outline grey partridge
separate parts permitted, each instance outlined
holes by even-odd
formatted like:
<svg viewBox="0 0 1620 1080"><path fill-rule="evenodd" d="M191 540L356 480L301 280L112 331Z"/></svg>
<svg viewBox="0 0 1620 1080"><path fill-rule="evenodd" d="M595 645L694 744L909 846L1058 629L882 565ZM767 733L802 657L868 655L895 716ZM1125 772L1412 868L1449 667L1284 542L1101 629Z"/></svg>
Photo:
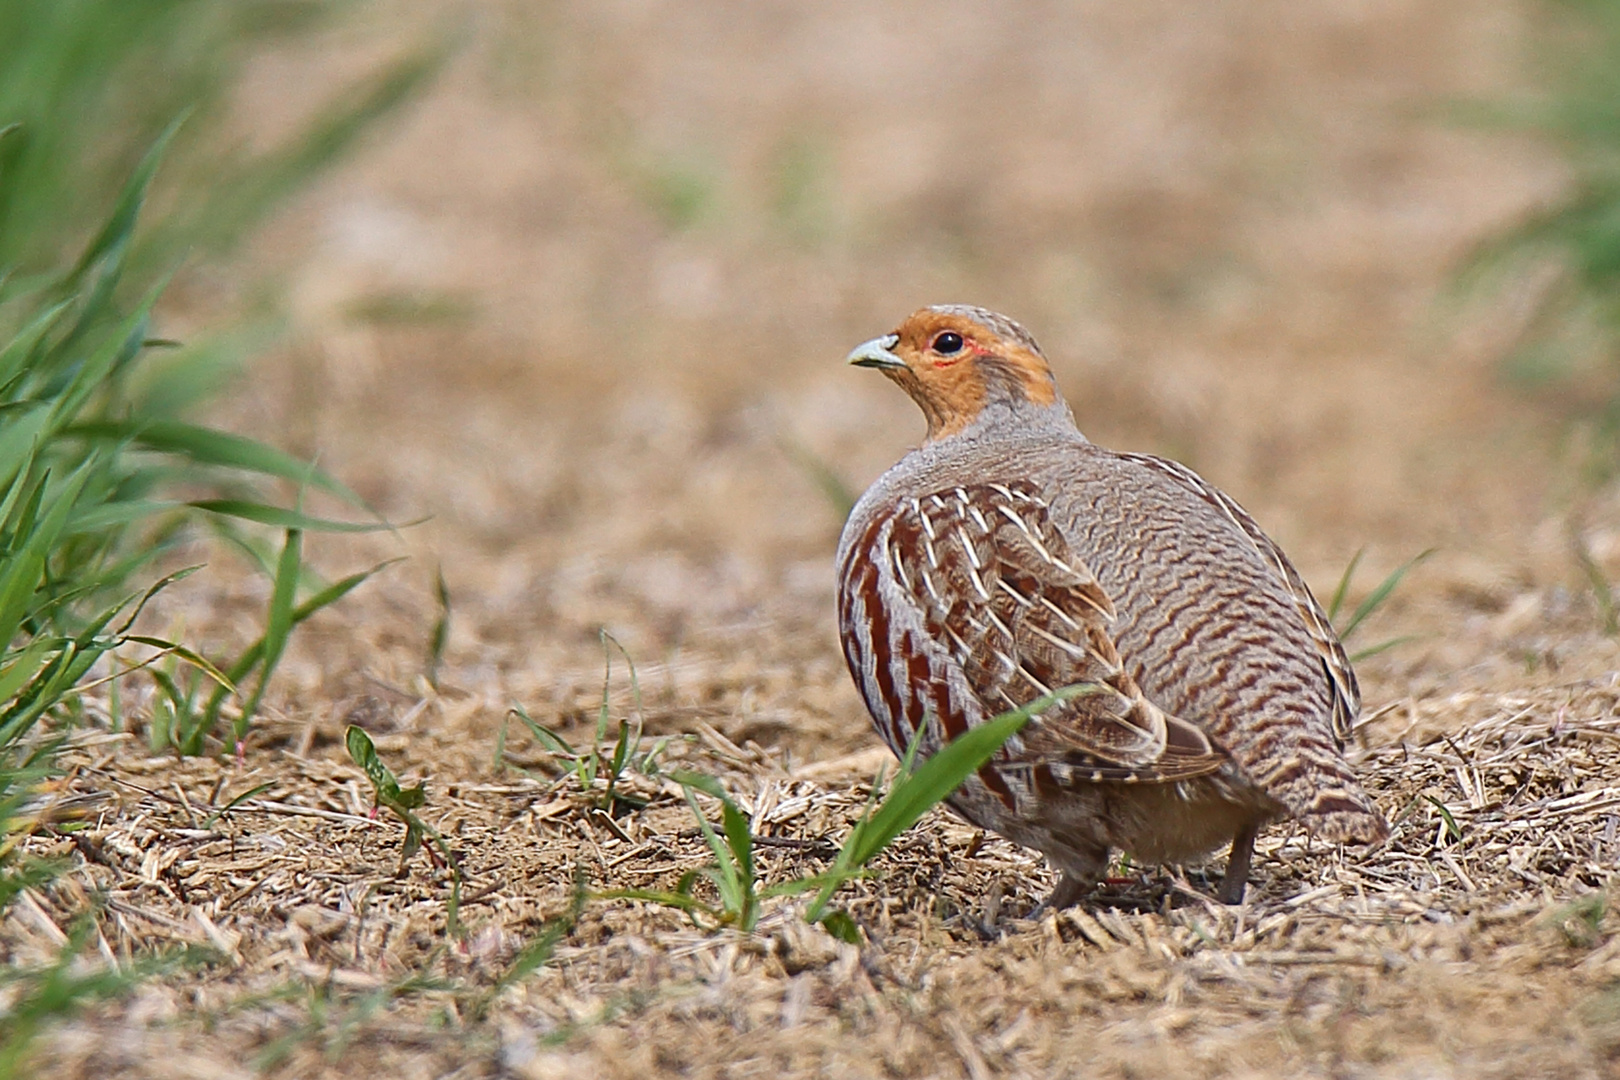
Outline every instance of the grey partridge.
<svg viewBox="0 0 1620 1080"><path fill-rule="evenodd" d="M913 398L927 418L927 440L880 477L857 503L843 531L837 555L840 633L849 669L880 734L899 756L915 741L923 758L966 730L1061 687L1086 684L1090 692L1046 708L948 800L966 820L1045 854L1062 876L1047 905L1065 907L1083 897L1100 879L1112 848L1146 864L1191 861L1230 841L1231 854L1219 894L1224 903L1241 902L1258 829L1290 817L1329 842L1374 843L1389 829L1341 753L1359 709L1357 680L1336 633L1289 559L1236 502L1178 462L1098 447L1079 432L1037 342L1012 319L978 307L947 305L919 309L894 332L856 347L848 362L880 370Z"/></svg>

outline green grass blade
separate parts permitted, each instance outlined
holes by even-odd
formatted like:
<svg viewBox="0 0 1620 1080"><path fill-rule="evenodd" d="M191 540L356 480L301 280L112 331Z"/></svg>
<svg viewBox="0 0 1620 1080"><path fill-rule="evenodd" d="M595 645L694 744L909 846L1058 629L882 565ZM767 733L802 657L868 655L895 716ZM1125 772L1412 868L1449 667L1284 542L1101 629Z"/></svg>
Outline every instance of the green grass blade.
<svg viewBox="0 0 1620 1080"><path fill-rule="evenodd" d="M72 300L63 300L44 307L25 325L15 333L4 349L0 349L0 385L6 384L20 371L71 309Z"/></svg>
<svg viewBox="0 0 1620 1080"><path fill-rule="evenodd" d="M187 504L176 501L144 500L131 500L107 503L101 505L76 507L73 515L68 524L67 536L101 535L123 526L153 519L163 514L187 509Z"/></svg>
<svg viewBox="0 0 1620 1080"><path fill-rule="evenodd" d="M722 802L722 822L726 843L736 869L739 888L739 899L738 908L742 929L751 931L757 907L755 892L755 873L749 820L730 799Z"/></svg>
<svg viewBox="0 0 1620 1080"><path fill-rule="evenodd" d="M683 770L672 770L667 777L684 788L690 788L700 791L722 801L730 798L723 786L714 777L699 773Z"/></svg>
<svg viewBox="0 0 1620 1080"><path fill-rule="evenodd" d="M147 450L180 455L195 463L223 467L310 484L332 494L357 507L366 506L359 496L323 471L286 453L246 437L172 420L123 421L97 420L73 424L63 430L64 435L104 441L132 442Z"/></svg>
<svg viewBox="0 0 1620 1080"><path fill-rule="evenodd" d="M162 695L152 702L149 726L149 747L154 754L170 746L178 748L188 740L192 717L188 696L167 672L155 668L147 672Z"/></svg>
<svg viewBox="0 0 1620 1080"><path fill-rule="evenodd" d="M100 335L101 340L91 348L84 344L91 328L98 326L101 317L96 308L110 306L110 299L90 298L77 326L49 351L54 355L66 354L74 358L63 362L61 372L40 391L52 400L50 428L55 432L76 421L97 395L104 392L115 374L139 352L151 312L166 283L161 281L148 290L134 311Z"/></svg>
<svg viewBox="0 0 1620 1080"><path fill-rule="evenodd" d="M484 1016L493 1000L508 987L522 981L549 961L559 943L577 924L590 894L586 890L582 874L577 881L573 900L566 914L549 921L540 935L521 950L508 967L478 1000L472 1011L475 1018Z"/></svg>
<svg viewBox="0 0 1620 1080"><path fill-rule="evenodd" d="M831 886L833 890L847 881L871 876L871 870L839 870L834 868L822 873L773 883L758 889L758 895L763 898L768 898L787 895L797 895L822 889Z"/></svg>
<svg viewBox="0 0 1620 1080"><path fill-rule="evenodd" d="M593 745L593 750L599 750L605 741L609 716L610 700L611 654L609 647L610 636L604 628L599 630L599 638L604 654L604 677Z"/></svg>
<svg viewBox="0 0 1620 1080"><path fill-rule="evenodd" d="M0 641L11 641L15 636L44 575L45 559L43 553L26 551L10 557L4 568L4 579L0 583Z"/></svg>
<svg viewBox="0 0 1620 1080"><path fill-rule="evenodd" d="M1349 653L1349 659L1355 664L1394 648L1418 639L1418 635L1402 635L1383 641L1376 645Z"/></svg>
<svg viewBox="0 0 1620 1080"><path fill-rule="evenodd" d="M1365 553L1366 548L1362 546L1354 555L1347 565L1332 596L1327 613L1329 623L1335 622L1344 601L1355 572Z"/></svg>
<svg viewBox="0 0 1620 1080"><path fill-rule="evenodd" d="M778 446L793 464L816 486L840 520L847 519L855 504L857 495L831 465L800 442L787 437L779 437L777 441Z"/></svg>
<svg viewBox="0 0 1620 1080"><path fill-rule="evenodd" d="M898 777L890 792L858 837L851 837L853 866L862 866L935 805L944 800L985 763L1034 716L1062 700L1098 691L1091 685L1063 688L969 730L951 741L908 776Z"/></svg>
<svg viewBox="0 0 1620 1080"><path fill-rule="evenodd" d="M717 922L721 921L718 913L713 908L685 892L634 888L601 890L591 894L594 899L627 899L658 904L680 910L690 917L700 914L706 915Z"/></svg>
<svg viewBox="0 0 1620 1080"><path fill-rule="evenodd" d="M151 181L169 144L187 117L183 113L168 125L149 148L125 185L111 216L86 249L63 283L64 288L71 289L93 264L112 254L120 253L127 247Z"/></svg>
<svg viewBox="0 0 1620 1080"><path fill-rule="evenodd" d="M1426 794L1422 797L1437 809L1444 823L1446 832L1455 844L1461 844L1463 837L1462 832L1449 808L1439 800Z"/></svg>
<svg viewBox="0 0 1620 1080"><path fill-rule="evenodd" d="M619 731L609 761L606 801L610 804L618 781L622 774L630 754L631 742L631 725L627 720L620 720Z"/></svg>
<svg viewBox="0 0 1620 1080"><path fill-rule="evenodd" d="M377 564L368 570L351 575L337 582L301 603L293 610L291 622L294 628L322 609L331 605L375 574L402 559L396 558ZM266 646L266 637L262 636L250 646L226 672L226 677L230 682L240 684L261 660ZM207 727L210 731L217 721L228 692L222 685L214 693L207 705L206 714Z"/></svg>
<svg viewBox="0 0 1620 1080"><path fill-rule="evenodd" d="M715 858L715 865L711 877L720 892L723 906L728 913L740 914L744 906L744 887L740 877L740 870L727 843L721 839L698 804L690 786L683 785L683 791L704 838ZM721 794L723 806L729 803L729 798Z"/></svg>
<svg viewBox="0 0 1620 1080"><path fill-rule="evenodd" d="M573 747L563 738L532 719L521 705L516 705L509 709L508 715L517 715L533 736L548 752L571 759L578 756Z"/></svg>
<svg viewBox="0 0 1620 1080"><path fill-rule="evenodd" d="M1406 573L1436 553L1437 549L1431 548L1423 551L1392 571L1358 606L1340 634L1341 639L1348 639L1362 623L1384 603L1404 577Z"/></svg>
<svg viewBox="0 0 1620 1080"><path fill-rule="evenodd" d="M634 661L627 649L613 635L604 628L599 631L599 635L603 643L605 654L609 643L618 650L626 662L632 693L632 700L634 704L635 715L639 718L643 713L641 691Z"/></svg>
<svg viewBox="0 0 1620 1080"><path fill-rule="evenodd" d="M294 625L300 624L319 611L333 604L369 579L392 565L404 561L404 557L396 557L379 563L366 570L351 574L314 594L294 609L291 619Z"/></svg>
<svg viewBox="0 0 1620 1080"><path fill-rule="evenodd" d="M236 693L237 689L234 683L210 661L199 653L185 646L159 638L132 634L124 637L119 640L144 644L161 650L167 654L176 656L200 671L216 684L228 693Z"/></svg>
<svg viewBox="0 0 1620 1080"><path fill-rule="evenodd" d="M0 523L8 522L14 502L27 485L19 480L27 476L36 459L49 417L49 408L43 405L27 405L7 412L0 421L0 484L7 487L6 505L0 506Z"/></svg>
<svg viewBox="0 0 1620 1080"><path fill-rule="evenodd" d="M240 743L260 703L283 652L292 628L296 589L302 564L302 533L296 529L288 529L274 582L263 646L260 675L254 692L235 724L235 738Z"/></svg>
<svg viewBox="0 0 1620 1080"><path fill-rule="evenodd" d="M210 247L224 250L234 244L245 228L261 220L267 211L344 153L358 137L383 116L395 110L436 74L450 56L452 43L437 43L408 55L368 79L366 85L348 90L340 96L342 103L329 109L294 140L255 161L252 175L243 177L240 184L218 187L202 215Z"/></svg>
<svg viewBox="0 0 1620 1080"><path fill-rule="evenodd" d="M204 499L188 502L189 506L212 513L291 530L358 533L393 530L397 527L385 522L371 523L344 522L313 517L298 511L240 499Z"/></svg>
<svg viewBox="0 0 1620 1080"><path fill-rule="evenodd" d="M128 632L150 601L160 592L172 584L189 577L201 569L203 564L195 564L170 573L148 587L135 603L125 620L115 632L120 635ZM127 600L117 607L120 611L131 602Z"/></svg>
<svg viewBox="0 0 1620 1080"><path fill-rule="evenodd" d="M29 729L34 722L74 687L106 650L105 646L85 646L76 641L53 658L0 719L0 746L8 745Z"/></svg>
<svg viewBox="0 0 1620 1080"><path fill-rule="evenodd" d="M13 512L7 515L10 536L9 552L14 553L23 549L32 542L51 476L51 470L47 468L36 473L30 480L18 485L19 498L13 505Z"/></svg>
<svg viewBox="0 0 1620 1080"><path fill-rule="evenodd" d="M1096 684L1079 684L1059 689L1000 716L953 739L909 775L898 775L888 794L875 813L864 813L842 846L831 870L816 877L822 883L816 897L806 909L806 920L819 922L832 895L843 882L858 874L865 865L926 812L953 793L967 777L979 769L1032 718L1058 702L1102 692ZM908 749L908 759L914 754L918 740L914 738Z"/></svg>
<svg viewBox="0 0 1620 1080"><path fill-rule="evenodd" d="M57 647L50 638L36 638L23 648L10 653L0 663L0 703L7 703L38 673L41 662L46 654Z"/></svg>
<svg viewBox="0 0 1620 1080"><path fill-rule="evenodd" d="M48 556L55 546L95 464L93 460L84 464L57 490L51 493L49 504L41 502L47 486L43 476L33 499L24 513L26 544L0 567L0 636L0 643L9 643L15 636L28 607L43 580ZM39 516L35 520L33 507L39 508Z"/></svg>
<svg viewBox="0 0 1620 1080"><path fill-rule="evenodd" d="M428 683L437 689L438 683L438 674L449 639L451 626L451 599L448 587L440 564L436 569L435 580L435 598L438 608L438 617L435 623L430 641L427 673Z"/></svg>
<svg viewBox="0 0 1620 1080"><path fill-rule="evenodd" d="M210 828L222 816L228 814L248 800L276 787L278 781L268 781L251 787L231 798L225 805L218 808L205 819L203 827Z"/></svg>

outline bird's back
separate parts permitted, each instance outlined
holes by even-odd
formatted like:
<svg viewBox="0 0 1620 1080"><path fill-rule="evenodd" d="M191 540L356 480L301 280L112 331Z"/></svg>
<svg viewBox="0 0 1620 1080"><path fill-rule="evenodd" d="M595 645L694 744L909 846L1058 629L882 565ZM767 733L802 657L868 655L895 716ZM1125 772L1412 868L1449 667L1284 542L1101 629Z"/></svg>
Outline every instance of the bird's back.
<svg viewBox="0 0 1620 1080"><path fill-rule="evenodd" d="M1155 704L1202 728L1219 742L1268 794L1290 803L1269 781L1285 780L1299 752L1318 747L1337 757L1332 723L1333 687L1300 610L1300 601L1272 563L1229 516L1168 471L1087 443L1035 471L1051 502L1054 518L1076 555L1089 565L1115 604L1114 638L1123 661Z"/></svg>

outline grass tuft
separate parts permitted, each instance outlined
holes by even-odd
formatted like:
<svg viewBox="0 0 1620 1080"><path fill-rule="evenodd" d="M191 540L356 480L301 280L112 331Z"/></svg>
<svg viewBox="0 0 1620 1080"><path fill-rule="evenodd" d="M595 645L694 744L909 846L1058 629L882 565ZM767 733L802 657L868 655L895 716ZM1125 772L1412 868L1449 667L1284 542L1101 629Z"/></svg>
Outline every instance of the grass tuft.
<svg viewBox="0 0 1620 1080"><path fill-rule="evenodd" d="M623 646L604 629L599 632L604 652L604 675L602 693L592 742L577 749L562 736L534 720L520 704L508 710L507 721L515 716L547 753L565 763L561 779L573 775L582 794L587 796L593 805L615 817L646 806L643 801L624 795L618 787L627 770L652 778L660 775L659 761L671 740L662 738L643 750L642 698L633 660ZM613 649L617 649L628 665L634 705L633 717L618 719L616 735L609 746L610 712L609 697ZM507 726L505 722L497 736L496 767L508 764L505 753Z"/></svg>
<svg viewBox="0 0 1620 1080"><path fill-rule="evenodd" d="M1339 616L1347 597L1356 571L1365 552L1363 547L1352 557L1341 577L1330 600L1327 613L1342 642L1347 642L1369 617L1382 607L1390 598L1410 571L1434 555L1437 549L1426 549L1399 566L1383 579L1356 607L1349 617L1341 623ZM1378 644L1349 653L1349 658L1354 664L1412 640L1411 635L1384 640Z"/></svg>
<svg viewBox="0 0 1620 1080"><path fill-rule="evenodd" d="M162 745L197 754L241 685L253 686L233 725L238 746L262 700L293 627L364 581L375 569L299 598L304 532L388 528L309 515L258 494L263 485L287 480L361 509L359 497L329 475L272 447L183 419L256 340L253 334L231 334L189 345L153 333L154 307L188 248L229 246L423 83L445 54L440 46L418 51L366 80L360 91L269 152L252 158L222 149L223 104L248 54L267 38L307 28L339 4L200 0L18 0L0 6L0 914L23 892L57 878L64 864L29 855L30 838L52 825L54 762L63 727L83 721L85 694L104 686L113 727L124 724L117 682L141 671L159 687L151 734ZM192 566L150 581L189 525L225 521L239 534L274 529L284 536L265 634L232 664L217 665L187 644L135 631L145 605L198 569ZM30 1048L45 1026L93 1000L124 993L148 976L200 958L199 952L164 953L104 966L81 955L95 917L86 911L52 965L0 972L8 1005L0 1021L0 1077L24 1074ZM145 212L159 187L162 212L152 221Z"/></svg>
<svg viewBox="0 0 1620 1080"><path fill-rule="evenodd" d="M869 803L826 872L762 886L757 878L750 821L715 778L685 771L670 774L681 786L715 862L681 877L674 890L614 889L597 894L600 898L642 900L682 910L700 928L714 930L729 926L750 933L758 923L763 899L815 892L804 914L806 921L820 924L841 941L859 943L858 927L848 913L827 907L840 886L867 873L866 865L927 812L947 798L1035 716L1059 702L1099 691L1095 685L1083 684L1059 689L954 738L913 772L921 732L914 739L886 796L878 803L883 777L881 771L872 786ZM695 796L699 791L721 802L721 826L718 831L703 812ZM693 890L701 877L716 889L717 904L700 899Z"/></svg>

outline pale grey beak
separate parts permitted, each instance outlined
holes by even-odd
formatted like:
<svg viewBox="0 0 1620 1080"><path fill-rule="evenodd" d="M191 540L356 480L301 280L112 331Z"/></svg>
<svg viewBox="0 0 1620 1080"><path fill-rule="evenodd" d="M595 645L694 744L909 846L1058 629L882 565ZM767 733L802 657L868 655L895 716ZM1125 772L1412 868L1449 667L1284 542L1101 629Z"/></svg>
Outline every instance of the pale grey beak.
<svg viewBox="0 0 1620 1080"><path fill-rule="evenodd" d="M906 363L891 350L897 345L899 339L897 334L890 334L868 341L855 348L847 357L847 362L852 365L882 369L904 368Z"/></svg>

